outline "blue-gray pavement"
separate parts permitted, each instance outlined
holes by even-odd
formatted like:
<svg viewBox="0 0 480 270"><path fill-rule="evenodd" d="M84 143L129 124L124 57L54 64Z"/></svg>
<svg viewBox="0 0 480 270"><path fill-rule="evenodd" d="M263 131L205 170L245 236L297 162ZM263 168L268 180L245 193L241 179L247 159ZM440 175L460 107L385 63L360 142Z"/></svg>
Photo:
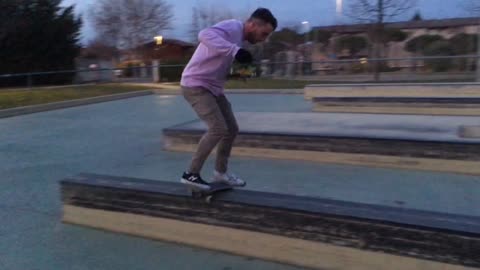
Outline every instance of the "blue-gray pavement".
<svg viewBox="0 0 480 270"><path fill-rule="evenodd" d="M61 207L58 180L83 171L134 176L176 181L188 160L188 154L166 153L161 150L161 132L163 128L192 118L193 114L178 97L150 96L146 98L137 98L4 119L0 120L0 241L0 270L19 269L207 269L300 269L267 262L205 250L121 235L68 225L61 224ZM282 98L272 97L280 103Z"/></svg>
<svg viewBox="0 0 480 270"><path fill-rule="evenodd" d="M331 113L304 113L298 112L292 113L276 112L272 113L240 112L235 115L244 133L256 133L319 136L328 136L350 138L371 138L443 142L480 143L480 138L463 138L459 136L460 127L473 126L480 126L480 117L470 116L431 116L423 115L419 116L401 115ZM205 123L199 120L175 126L175 130L188 130L205 131L206 127Z"/></svg>
<svg viewBox="0 0 480 270"><path fill-rule="evenodd" d="M216 252L94 230L60 223L61 205L58 180L82 172L86 172L172 181L177 181L190 160L191 154L162 151L162 129L197 118L181 96L148 96L8 118L0 120L0 269L198 269L299 269L292 267ZM233 157L231 162L230 169L248 181L248 189L313 196L358 202L370 203L470 215L480 215L480 178L472 176L335 165L325 165L306 162ZM230 95L234 111L281 112L309 112L312 105L300 95ZM203 172L206 179L210 176L213 160L209 160Z"/></svg>

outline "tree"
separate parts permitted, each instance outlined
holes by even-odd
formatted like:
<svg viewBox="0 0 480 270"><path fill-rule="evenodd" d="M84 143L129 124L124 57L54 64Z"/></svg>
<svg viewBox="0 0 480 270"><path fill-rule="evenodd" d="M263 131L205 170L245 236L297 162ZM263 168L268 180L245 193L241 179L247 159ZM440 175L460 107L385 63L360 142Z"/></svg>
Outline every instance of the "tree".
<svg viewBox="0 0 480 270"><path fill-rule="evenodd" d="M383 33L381 35L381 39L382 43L386 45L391 42L400 42L405 41L408 37L408 33L405 32L399 29L391 28L386 28L388 29L384 29Z"/></svg>
<svg viewBox="0 0 480 270"><path fill-rule="evenodd" d="M354 19L365 23L369 23L382 24L386 21L393 19L398 16L403 14L412 8L416 5L416 0L355 0L351 2L349 14L347 15Z"/></svg>
<svg viewBox="0 0 480 270"><path fill-rule="evenodd" d="M405 46L405 50L406 50L417 55L432 56L441 57L454 55L458 53L463 54L465 47L465 43L461 43L466 37L460 34L449 40L440 35L424 35L416 37L408 41ZM453 60L451 59L445 58L443 59L429 59L425 61L426 65L436 71L445 71L451 68ZM462 69L466 66L466 62L460 61L459 65Z"/></svg>
<svg viewBox="0 0 480 270"><path fill-rule="evenodd" d="M405 50L412 53L417 54L425 54L425 48L426 48L431 44L437 41L442 41L445 39L440 35L422 35L409 40L405 45Z"/></svg>
<svg viewBox="0 0 480 270"><path fill-rule="evenodd" d="M453 55L453 50L451 44L446 40L437 40L425 47L424 52L425 56L449 56ZM426 61L427 66L429 66L433 71L440 72L449 70L452 66L452 59L446 58L440 59L430 59Z"/></svg>
<svg viewBox="0 0 480 270"><path fill-rule="evenodd" d="M480 2L479 4L478 0L466 0L466 7L469 12L473 14L480 15Z"/></svg>
<svg viewBox="0 0 480 270"><path fill-rule="evenodd" d="M114 46L120 49L128 49L134 54L140 54L139 48L144 44L153 40L154 36L159 35L163 31L171 28L171 21L173 17L172 8L165 0L100 0L92 6L90 13L99 36L102 36L104 40L108 41L109 45Z"/></svg>
<svg viewBox="0 0 480 270"><path fill-rule="evenodd" d="M203 29L213 25L223 20L230 19L234 17L232 12L228 8L224 7L214 6L213 5L209 6L203 4L192 8L192 25L190 31L191 38L193 42L198 42L198 33Z"/></svg>
<svg viewBox="0 0 480 270"><path fill-rule="evenodd" d="M304 38L298 33L296 31L289 28L284 28L279 31L273 32L266 42L261 44L262 48L262 57L269 59L275 59L278 53L283 51L290 50L303 42L304 42Z"/></svg>
<svg viewBox="0 0 480 270"><path fill-rule="evenodd" d="M292 47L296 46L300 44L304 41L304 38L298 33L296 31L289 28L284 28L279 31L273 32L269 39L269 42L278 42L287 43L291 45Z"/></svg>
<svg viewBox="0 0 480 270"><path fill-rule="evenodd" d="M322 30L313 29L308 32L301 35L301 37L303 40L307 39L316 43L320 43L326 45L328 45L333 34L331 33L333 32Z"/></svg>
<svg viewBox="0 0 480 270"><path fill-rule="evenodd" d="M471 34L461 33L456 35L449 39L450 44L454 55L463 55L476 54L478 51L478 36ZM470 68L475 66L475 59L469 58L462 58L455 60L457 65L460 70L466 70Z"/></svg>
<svg viewBox="0 0 480 270"><path fill-rule="evenodd" d="M350 6L350 10L347 14L354 19L360 22L370 23L372 27L370 34L371 40L374 45L374 57L378 59L382 57L381 53L382 37L384 30L384 22L392 19L406 12L415 6L417 0L353 0ZM380 76L380 69L381 63L378 61L375 62L375 80L379 80Z"/></svg>
<svg viewBox="0 0 480 270"><path fill-rule="evenodd" d="M367 48L368 43L366 39L366 38L359 36L344 36L340 38L339 38L337 42L336 43L336 49L341 51L342 50L348 50L350 54L354 57L356 57L357 53L361 51L366 48Z"/></svg>
<svg viewBox="0 0 480 270"><path fill-rule="evenodd" d="M105 59L110 60L118 58L120 56L120 52L119 51L116 47L110 46L104 41L103 41L101 37L97 37L88 43L84 49L82 53L82 56L86 58L99 59Z"/></svg>
<svg viewBox="0 0 480 270"><path fill-rule="evenodd" d="M420 11L417 11L413 17L412 17L411 21L421 21L423 20L423 16L422 18Z"/></svg>
<svg viewBox="0 0 480 270"><path fill-rule="evenodd" d="M9 73L19 73L74 69L75 65L74 61L79 53L79 38L82 21L74 15L73 6L61 7L61 0L1 0L0 5L0 17L5 18L0 25L0 74ZM49 80L47 83L64 82L70 79L72 75L37 77L35 83L40 83L42 79ZM11 80L9 84L20 83Z"/></svg>
<svg viewBox="0 0 480 270"><path fill-rule="evenodd" d="M456 55L465 55L475 53L478 51L478 36L473 34L472 34L461 33L456 35L449 39L450 45L451 43L453 53Z"/></svg>

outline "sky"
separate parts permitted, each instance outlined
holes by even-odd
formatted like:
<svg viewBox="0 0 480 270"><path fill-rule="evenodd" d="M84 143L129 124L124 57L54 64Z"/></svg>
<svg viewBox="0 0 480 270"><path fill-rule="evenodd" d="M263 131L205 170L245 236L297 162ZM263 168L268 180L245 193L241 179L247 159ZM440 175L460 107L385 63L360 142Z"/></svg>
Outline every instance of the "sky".
<svg viewBox="0 0 480 270"><path fill-rule="evenodd" d="M214 0L164 0L173 6L174 19L172 23L172 29L160 34L168 38L174 38L187 41L191 38L188 33L191 24L192 12L192 8L196 6L203 5L228 8L235 14L249 14L258 7L264 7L269 8L279 21L279 28L295 25L299 25L304 21L308 21L311 26L317 26L332 25L338 23L348 23L352 20L345 16L338 18L336 11L336 4L337 0L246 0L236 1ZM434 19L470 16L464 7L465 0L417 0L417 6L402 17L397 18L397 20L410 19L417 10L420 11L424 19ZM88 11L94 4L96 0L64 0L62 5L70 5L75 4L75 10L78 15L83 16L85 24L82 30L82 43L86 42L94 37L94 31L87 15ZM348 8L349 2L356 0L343 0L344 9Z"/></svg>

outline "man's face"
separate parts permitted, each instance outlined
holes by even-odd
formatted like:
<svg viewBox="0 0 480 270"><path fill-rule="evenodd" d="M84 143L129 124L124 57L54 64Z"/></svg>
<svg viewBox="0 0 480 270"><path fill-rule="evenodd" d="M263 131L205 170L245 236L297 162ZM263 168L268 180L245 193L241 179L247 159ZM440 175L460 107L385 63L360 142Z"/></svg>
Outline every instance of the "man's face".
<svg viewBox="0 0 480 270"><path fill-rule="evenodd" d="M265 41L268 37L273 31L273 27L270 23L266 23L262 21L256 20L255 20L248 23L248 30L246 35L246 39L249 43L254 44L256 44Z"/></svg>

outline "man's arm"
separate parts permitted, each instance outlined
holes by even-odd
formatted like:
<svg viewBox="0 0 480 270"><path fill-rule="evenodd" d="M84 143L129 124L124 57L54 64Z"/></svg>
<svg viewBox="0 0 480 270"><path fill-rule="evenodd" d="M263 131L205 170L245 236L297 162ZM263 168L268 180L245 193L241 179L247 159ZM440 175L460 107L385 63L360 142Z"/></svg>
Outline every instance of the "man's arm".
<svg viewBox="0 0 480 270"><path fill-rule="evenodd" d="M214 50L224 55L231 55L235 56L240 48L240 47L226 40L227 30L222 28L218 26L212 26L201 31L198 36L199 41L209 48Z"/></svg>

